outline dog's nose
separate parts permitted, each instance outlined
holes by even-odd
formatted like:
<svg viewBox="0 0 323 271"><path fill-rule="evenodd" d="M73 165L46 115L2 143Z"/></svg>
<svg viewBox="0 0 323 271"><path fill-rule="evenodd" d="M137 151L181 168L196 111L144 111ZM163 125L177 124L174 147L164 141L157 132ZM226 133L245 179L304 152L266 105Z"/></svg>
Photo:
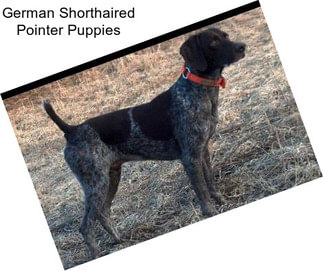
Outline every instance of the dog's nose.
<svg viewBox="0 0 323 271"><path fill-rule="evenodd" d="M239 42L235 44L235 49L237 52L241 52L241 53L245 51L246 47L246 44L245 43L241 43Z"/></svg>

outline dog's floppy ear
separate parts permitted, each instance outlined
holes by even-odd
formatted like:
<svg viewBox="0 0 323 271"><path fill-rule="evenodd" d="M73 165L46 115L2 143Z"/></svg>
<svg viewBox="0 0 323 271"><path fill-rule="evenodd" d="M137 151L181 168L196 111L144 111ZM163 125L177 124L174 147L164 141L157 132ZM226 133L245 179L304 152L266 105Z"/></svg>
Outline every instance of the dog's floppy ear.
<svg viewBox="0 0 323 271"><path fill-rule="evenodd" d="M207 63L204 55L203 54L202 50L199 45L199 39L198 35L193 35L195 36L192 36L187 40L183 43L180 49L180 53L183 57L186 63L187 63L192 67L200 71L205 71L207 68Z"/></svg>

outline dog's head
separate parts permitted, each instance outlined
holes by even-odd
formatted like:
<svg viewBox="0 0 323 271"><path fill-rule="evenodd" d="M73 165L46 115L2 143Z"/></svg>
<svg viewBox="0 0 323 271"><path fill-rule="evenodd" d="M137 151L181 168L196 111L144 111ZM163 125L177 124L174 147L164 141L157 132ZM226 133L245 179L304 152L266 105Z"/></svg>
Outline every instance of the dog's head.
<svg viewBox="0 0 323 271"><path fill-rule="evenodd" d="M218 29L214 28L211 28L206 30L192 36L187 40L183 44L180 49L180 52L183 57L185 61L190 67L195 69L200 72L205 73L211 73L215 70L220 69L235 62L239 60L245 56L245 51L246 45L241 42L234 42L230 40L228 34Z"/></svg>

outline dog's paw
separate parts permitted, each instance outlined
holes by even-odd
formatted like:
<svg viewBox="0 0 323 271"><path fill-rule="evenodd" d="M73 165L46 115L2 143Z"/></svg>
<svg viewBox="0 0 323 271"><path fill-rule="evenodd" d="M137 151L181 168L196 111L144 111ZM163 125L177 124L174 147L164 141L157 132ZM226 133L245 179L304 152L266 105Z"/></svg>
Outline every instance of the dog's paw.
<svg viewBox="0 0 323 271"><path fill-rule="evenodd" d="M218 192L216 192L211 195L214 200L215 200L217 204L222 205L220 206L228 204L228 201L224 198L222 194Z"/></svg>
<svg viewBox="0 0 323 271"><path fill-rule="evenodd" d="M203 216L207 217L211 217L215 215L219 214L219 213L214 205L210 203L210 204L200 206L202 207L202 212Z"/></svg>

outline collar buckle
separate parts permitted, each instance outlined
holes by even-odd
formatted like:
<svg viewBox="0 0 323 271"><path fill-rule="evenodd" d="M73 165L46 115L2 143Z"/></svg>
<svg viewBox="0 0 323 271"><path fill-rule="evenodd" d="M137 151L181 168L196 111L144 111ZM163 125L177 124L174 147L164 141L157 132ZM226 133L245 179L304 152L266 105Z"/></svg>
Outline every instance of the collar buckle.
<svg viewBox="0 0 323 271"><path fill-rule="evenodd" d="M191 73L190 69L186 66L184 66L182 72L182 76L184 79L188 79L188 75Z"/></svg>

